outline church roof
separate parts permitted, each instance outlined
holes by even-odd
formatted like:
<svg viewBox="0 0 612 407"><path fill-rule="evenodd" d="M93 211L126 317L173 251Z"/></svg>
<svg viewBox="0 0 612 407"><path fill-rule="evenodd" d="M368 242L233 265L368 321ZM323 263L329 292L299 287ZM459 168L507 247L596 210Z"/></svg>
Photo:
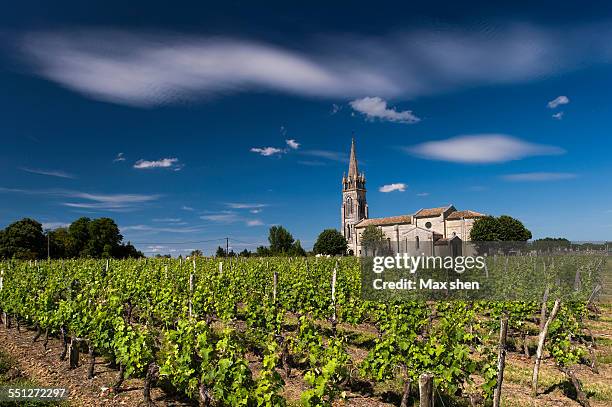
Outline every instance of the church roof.
<svg viewBox="0 0 612 407"><path fill-rule="evenodd" d="M447 218L449 220L466 219L482 217L487 216L481 213L469 210L462 210L460 211L455 211L450 214Z"/></svg>
<svg viewBox="0 0 612 407"><path fill-rule="evenodd" d="M370 226L370 225L379 226L399 224L410 224L412 219L412 215L399 215L401 216L396 216L381 218L375 218L365 219L355 225L359 228Z"/></svg>
<svg viewBox="0 0 612 407"><path fill-rule="evenodd" d="M418 218L424 217L428 217L439 216L444 213L444 212L450 208L450 206L444 206L446 207L428 208L420 209L420 210L416 212L414 216Z"/></svg>
<svg viewBox="0 0 612 407"><path fill-rule="evenodd" d="M355 141L356 140L352 139L350 155L349 169L348 176L349 178L356 179L359 174L356 156L355 149Z"/></svg>

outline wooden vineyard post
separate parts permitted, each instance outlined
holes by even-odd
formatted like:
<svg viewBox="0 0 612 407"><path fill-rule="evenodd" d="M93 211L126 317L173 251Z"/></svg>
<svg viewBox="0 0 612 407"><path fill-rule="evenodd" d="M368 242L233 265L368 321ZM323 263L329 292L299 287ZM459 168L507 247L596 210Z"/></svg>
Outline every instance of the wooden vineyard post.
<svg viewBox="0 0 612 407"><path fill-rule="evenodd" d="M332 324L332 336L336 334L337 319L336 298L336 289L337 273L338 263L337 260L332 273L331 292L331 297L333 309L333 313L331 322Z"/></svg>
<svg viewBox="0 0 612 407"><path fill-rule="evenodd" d="M79 356L78 341L76 338L71 338L68 351L69 361L69 365L70 369L73 369L78 367Z"/></svg>
<svg viewBox="0 0 612 407"><path fill-rule="evenodd" d="M192 318L193 314L193 300L192 302L194 287L194 277L196 270L196 262L197 261L193 260L193 271L194 272L190 273L189 280L189 305L188 303L189 311L189 318Z"/></svg>
<svg viewBox="0 0 612 407"><path fill-rule="evenodd" d="M277 298L277 291L278 277L278 273L275 269L273 276L273 300L274 304L276 304Z"/></svg>
<svg viewBox="0 0 612 407"><path fill-rule="evenodd" d="M493 402L493 407L500 407L501 393L502 389L503 377L505 366L506 348L506 344L508 324L508 314L505 309L501 317L500 326L499 351L498 352L497 375L497 385L494 391Z"/></svg>
<svg viewBox="0 0 612 407"><path fill-rule="evenodd" d="M550 324L556 316L560 308L560 299L556 299L553 308L540 333L539 338L535 361L532 380L532 394L534 397L537 396L537 389L539 372L545 341Z"/></svg>
<svg viewBox="0 0 612 407"><path fill-rule="evenodd" d="M548 298L549 294L549 287L546 287L542 300L541 310L540 315L540 321L539 326L540 330L542 330L546 321L547 305Z"/></svg>
<svg viewBox="0 0 612 407"><path fill-rule="evenodd" d="M420 396L419 407L434 407L433 388L433 375L429 373L423 373L419 378L419 390Z"/></svg>

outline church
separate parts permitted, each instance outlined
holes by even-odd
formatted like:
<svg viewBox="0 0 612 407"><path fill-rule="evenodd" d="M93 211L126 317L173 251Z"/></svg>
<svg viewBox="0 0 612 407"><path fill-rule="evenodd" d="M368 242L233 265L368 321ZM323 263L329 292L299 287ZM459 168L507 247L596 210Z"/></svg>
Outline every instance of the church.
<svg viewBox="0 0 612 407"><path fill-rule="evenodd" d="M365 174L359 172L354 138L351 145L348 175L344 174L342 180L342 197L341 216L342 232L348 243L349 253L358 256L362 254L361 235L367 226L374 226L382 230L390 250L398 253L403 252L414 246L418 249L420 244L431 248L448 246L452 243L469 240L470 232L475 220L487 215L470 210L458 210L451 204L444 206L432 208L423 208L411 214L378 218L370 218L366 195L366 181Z"/></svg>

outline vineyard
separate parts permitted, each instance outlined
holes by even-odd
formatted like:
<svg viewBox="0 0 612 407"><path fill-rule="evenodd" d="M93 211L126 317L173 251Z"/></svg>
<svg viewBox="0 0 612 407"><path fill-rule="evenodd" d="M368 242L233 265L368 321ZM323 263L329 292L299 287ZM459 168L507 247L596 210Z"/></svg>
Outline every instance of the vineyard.
<svg viewBox="0 0 612 407"><path fill-rule="evenodd" d="M142 378L142 402L146 405L159 404L152 396L152 388L161 388L183 402L205 406L238 406L423 405L510 405L503 375L508 357L520 357L530 372L526 385L532 403L544 393L539 373L553 367L569 387L566 403L595 404L612 402L611 393L594 397L578 374L586 369L592 374L609 374L612 360L597 358L598 345L588 321L609 320L608 305L599 301L610 266L606 256L586 256L565 256L554 259L516 256L488 259L488 270L509 270L518 288L539 262L550 271L570 264L576 268L574 297L567 299L556 296L553 283L542 295L542 301L517 302L483 301L401 301L379 302L363 300L360 264L356 258L325 258L199 259L192 261L165 259L119 260L79 260L1 263L0 304L4 329L16 336L26 335L42 349L58 337L63 348L60 357L67 371L86 364L86 380L95 378L100 359L109 362L116 372L107 397L120 397L128 378ZM507 370L506 375L516 375L516 370Z"/></svg>

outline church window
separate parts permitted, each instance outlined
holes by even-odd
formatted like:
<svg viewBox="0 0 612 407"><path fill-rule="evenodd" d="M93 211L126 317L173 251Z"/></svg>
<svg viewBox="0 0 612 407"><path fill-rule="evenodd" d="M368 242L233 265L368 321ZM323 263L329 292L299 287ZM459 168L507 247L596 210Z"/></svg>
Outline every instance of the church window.
<svg viewBox="0 0 612 407"><path fill-rule="evenodd" d="M417 251L420 247L420 245L419 236L416 236L415 240L415 244Z"/></svg>
<svg viewBox="0 0 612 407"><path fill-rule="evenodd" d="M351 215L353 211L353 205L352 198L348 197L346 205L347 205L347 215Z"/></svg>
<svg viewBox="0 0 612 407"><path fill-rule="evenodd" d="M426 228L429 229L432 227L432 223L430 222L426 222L425 225Z"/></svg>

